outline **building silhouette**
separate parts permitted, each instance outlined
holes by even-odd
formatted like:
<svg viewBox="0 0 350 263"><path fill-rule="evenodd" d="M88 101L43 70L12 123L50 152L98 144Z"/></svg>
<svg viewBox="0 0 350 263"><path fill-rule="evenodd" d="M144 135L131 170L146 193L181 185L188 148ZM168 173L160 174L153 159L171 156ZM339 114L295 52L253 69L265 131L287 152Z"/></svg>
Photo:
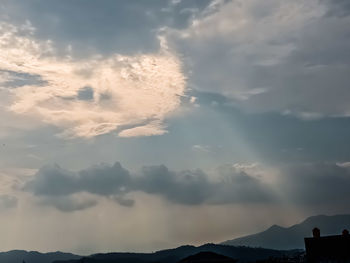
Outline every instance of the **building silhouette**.
<svg viewBox="0 0 350 263"><path fill-rule="evenodd" d="M318 228L314 228L312 232L314 237L304 239L305 244L306 256L307 263L350 263L350 238L349 231L345 229L342 231L342 235L322 236Z"/></svg>

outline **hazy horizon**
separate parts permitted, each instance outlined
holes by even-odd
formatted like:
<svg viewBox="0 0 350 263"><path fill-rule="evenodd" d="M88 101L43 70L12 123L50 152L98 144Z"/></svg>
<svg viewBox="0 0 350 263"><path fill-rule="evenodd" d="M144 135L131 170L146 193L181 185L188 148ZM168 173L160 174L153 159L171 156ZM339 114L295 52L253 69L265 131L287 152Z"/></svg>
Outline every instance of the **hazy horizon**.
<svg viewBox="0 0 350 263"><path fill-rule="evenodd" d="M265 0L117 0L94 1L90 0L1 0L0 5L0 165L0 250L24 249L42 251L66 251L79 254L113 251L153 251L188 244L215 243L261 231L275 224L289 226L317 214L350 214L350 160L350 4L345 0Z"/></svg>

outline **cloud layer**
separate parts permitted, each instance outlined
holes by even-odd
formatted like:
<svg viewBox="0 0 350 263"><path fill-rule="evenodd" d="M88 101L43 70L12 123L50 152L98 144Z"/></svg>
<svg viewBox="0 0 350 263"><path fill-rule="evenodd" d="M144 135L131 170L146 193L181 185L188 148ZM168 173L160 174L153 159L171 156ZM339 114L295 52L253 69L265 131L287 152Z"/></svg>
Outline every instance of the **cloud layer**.
<svg viewBox="0 0 350 263"><path fill-rule="evenodd" d="M53 43L49 41L39 41L34 38L35 30L29 22L19 27L2 21L0 25L0 79L2 88L7 88L13 96L13 101L9 108L13 112L32 116L46 123L52 124L63 129L62 135L66 137L83 137L87 138L111 132L116 130L123 137L159 135L166 132L163 122L168 115L179 107L181 97L185 92L185 78L182 72L180 60L167 47L165 41L161 39L161 50L157 53L126 56L115 54L107 58L97 56L83 60L73 60L70 56L62 57L56 56Z"/></svg>
<svg viewBox="0 0 350 263"><path fill-rule="evenodd" d="M221 169L219 173L220 180L211 180L207 174L200 170L175 172L169 170L165 165L143 167L139 173L135 174L131 174L117 162L112 166L104 164L99 165L77 172L66 170L57 165L43 167L37 173L34 178L25 185L23 189L43 198L43 204L50 204L63 211L79 210L97 204L88 199L86 203L81 200L75 201L73 196L82 193L86 193L106 197L124 206L132 206L134 201L127 197L128 193L140 191L148 194L157 195L173 203L188 205L213 204L244 203L254 203L269 202L273 200L268 186L253 176L248 175L243 171L238 170L233 166L229 168Z"/></svg>
<svg viewBox="0 0 350 263"><path fill-rule="evenodd" d="M43 1L30 0L25 2L18 0L3 0L0 7L0 18L10 21L17 25L23 24L27 20L31 21L34 27L38 29L36 36L41 40L51 39L63 52L69 44L76 56L81 57L95 53L110 55L116 53L128 54L143 53L150 53L159 50L160 42L156 39L161 27L185 28L190 20L194 12L206 6L210 0L191 0L183 1L161 0L153 0L143 2L132 0L107 1L102 4L95 1L79 0L72 2L55 1L51 0Z"/></svg>
<svg viewBox="0 0 350 263"><path fill-rule="evenodd" d="M187 66L192 72L190 82L197 90L221 94L229 98L234 105L248 112L277 112L288 115L292 114L304 119L312 119L324 116L350 116L350 109L349 105L350 93L348 89L350 64L350 39L349 35L350 11L349 6L343 1L311 0L306 2L302 0L290 1L269 0L265 1L253 0L237 0L233 1L215 1L195 19L190 27L184 30L169 30L169 39L187 58Z"/></svg>
<svg viewBox="0 0 350 263"><path fill-rule="evenodd" d="M172 203L185 205L218 204L295 204L299 206L327 205L332 204L342 205L347 204L350 200L348 189L350 185L350 168L342 165L327 163L301 164L279 168L279 177L272 180L270 174L264 174L263 167L257 164L251 165L244 165L240 164L220 166L216 171L216 180L201 170L171 171L165 165L155 166L145 166L136 174L131 173L117 162L112 166L102 164L77 172L66 170L57 165L47 166L40 169L32 180L26 183L23 189L32 193L42 199L42 203L54 206L63 211L81 210L98 204L93 196L101 196L115 201L121 205L129 207L136 202L127 195L136 191L158 196ZM80 196L88 193L90 196Z"/></svg>

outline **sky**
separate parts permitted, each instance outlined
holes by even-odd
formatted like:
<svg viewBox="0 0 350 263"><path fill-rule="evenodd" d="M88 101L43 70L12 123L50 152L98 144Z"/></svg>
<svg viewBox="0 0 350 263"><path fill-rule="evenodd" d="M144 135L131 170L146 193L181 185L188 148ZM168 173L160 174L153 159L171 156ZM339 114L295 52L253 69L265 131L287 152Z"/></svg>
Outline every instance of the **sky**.
<svg viewBox="0 0 350 263"><path fill-rule="evenodd" d="M350 2L346 0L120 0L60 0L1 0L0 8L0 250L22 249L44 251L66 251L82 254L113 251L154 251L186 244L197 245L210 242L219 242L263 230L274 224L290 226L312 215L349 213L350 189Z"/></svg>

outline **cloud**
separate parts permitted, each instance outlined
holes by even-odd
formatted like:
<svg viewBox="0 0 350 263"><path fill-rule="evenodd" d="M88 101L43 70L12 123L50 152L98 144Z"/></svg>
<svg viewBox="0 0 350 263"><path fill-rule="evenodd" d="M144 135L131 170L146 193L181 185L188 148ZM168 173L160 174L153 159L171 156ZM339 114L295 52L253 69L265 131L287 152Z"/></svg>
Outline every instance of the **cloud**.
<svg viewBox="0 0 350 263"><path fill-rule="evenodd" d="M195 17L190 26L183 30L168 29L168 41L184 54L186 66L191 73L189 82L196 90L221 94L230 99L235 106L247 112L275 112L292 114L303 119L313 119L328 116L350 116L350 109L349 105L350 93L348 88L350 64L349 63L350 39L349 35L350 9L346 1L311 0L306 2L301 0L293 1L270 0L266 1L252 0L239 0L235 1L217 1Z"/></svg>
<svg viewBox="0 0 350 263"><path fill-rule="evenodd" d="M211 180L207 174L200 170L190 170L175 172L169 170L165 165L143 167L141 171L135 174L131 174L117 162L112 166L104 164L99 165L77 172L66 170L57 165L42 167L36 174L33 179L25 184L23 190L32 193L43 200L43 204L47 205L49 204L63 211L70 211L84 209L96 205L96 201L91 201L91 198L86 200L73 198L74 195L78 195L86 193L104 197L114 201L123 206L129 207L133 206L135 201L127 197L127 194L137 191L159 196L170 202L185 205L244 203L251 203L272 202L272 196L269 187L258 179L243 172L238 172L234 167L218 170L220 175L218 180Z"/></svg>
<svg viewBox="0 0 350 263"><path fill-rule="evenodd" d="M64 196L54 197L49 196L40 200L40 205L52 206L59 210L63 212L70 212L83 210L94 206L98 204L97 200L86 198L81 198L68 196Z"/></svg>
<svg viewBox="0 0 350 263"><path fill-rule="evenodd" d="M142 126L135 127L123 130L117 134L121 137L133 137L148 136L161 135L165 133L167 133L166 127L159 121L152 121L147 124Z"/></svg>
<svg viewBox="0 0 350 263"><path fill-rule="evenodd" d="M14 113L34 117L42 122L54 125L63 129L61 136L66 137L79 137L88 138L114 131L118 132L122 137L160 135L166 132L163 122L166 117L180 106L180 98L185 95L186 85L185 77L182 71L180 61L175 54L171 52L163 41L160 52L127 56L119 54L114 54L106 58L97 55L91 58L79 60L75 60L70 57L60 57L55 55L55 49L52 41L40 41L34 38L34 29L27 24L20 27L0 21L0 75L5 83L2 88L14 88L9 90L13 98L8 108ZM26 77L25 81L19 82L18 76Z"/></svg>
<svg viewBox="0 0 350 263"><path fill-rule="evenodd" d="M123 196L112 196L112 200L116 201L119 205L127 207L132 207L134 205L135 201L131 199L124 198Z"/></svg>
<svg viewBox="0 0 350 263"><path fill-rule="evenodd" d="M124 198L124 195L130 191L131 183L130 173L122 167L119 163L115 163L112 167L105 164L96 165L84 170L79 171L78 173L66 170L57 165L47 166L42 167L35 175L35 179L28 182L24 185L23 190L32 192L37 196L42 197L40 203L44 205L50 205L64 212L68 212L86 209L97 205L98 201L94 198L90 196L85 197L86 193L107 197L111 199L123 206L132 206L135 201Z"/></svg>
<svg viewBox="0 0 350 263"><path fill-rule="evenodd" d="M29 182L25 185L24 190L32 191L35 195L52 196L64 196L82 192L88 192L93 194L109 196L122 193L128 189L131 180L129 172L125 170L118 162L111 166L104 164L93 166L86 170L82 170L77 173L64 169L57 165L47 166L42 167L35 175L35 179Z"/></svg>
<svg viewBox="0 0 350 263"><path fill-rule="evenodd" d="M299 205L325 205L323 206L331 205L335 206L340 205L347 205L350 201L350 193L348 190L350 186L350 169L346 166L340 166L334 163L313 163L307 164L290 165L283 168L284 175L281 179L280 187L287 197L293 202Z"/></svg>
<svg viewBox="0 0 350 263"><path fill-rule="evenodd" d="M87 2L83 0L78 0L73 2L53 1L49 0L44 2L32 0L26 2L15 0L3 0L0 9L0 16L16 25L23 24L27 20L31 21L33 27L37 28L36 36L43 40L50 39L58 45L62 53L67 49L72 51L75 55L82 57L96 53L109 55L117 52L125 54L146 53L154 52L159 49L159 42L157 38L159 28L168 27L185 28L193 14L182 10L196 9L202 9L208 4L209 0L190 0L175 4L170 0L134 1L126 0L108 1L101 4L94 1Z"/></svg>
<svg viewBox="0 0 350 263"><path fill-rule="evenodd" d="M210 153L211 151L211 147L207 145L202 145L196 144L198 145L193 145L192 148L192 150L199 152Z"/></svg>
<svg viewBox="0 0 350 263"><path fill-rule="evenodd" d="M287 165L283 165L273 170L266 168L260 164L230 164L222 165L215 169L215 173L207 173L199 169L193 170L171 171L165 165L153 166L145 166L140 171L133 173L122 167L117 161L113 166L105 164L98 165L76 172L66 170L57 165L42 167L32 179L25 184L23 190L32 193L40 199L43 205L51 205L62 211L70 211L86 209L97 204L97 196L104 197L126 207L132 207L136 200L129 197L132 193L141 192L160 197L169 202L188 206L192 206L205 204L210 205L239 204L260 204L295 205L299 207L345 205L350 202L350 195L348 190L350 186L350 170L348 166L334 163L298 163Z"/></svg>
<svg viewBox="0 0 350 263"><path fill-rule="evenodd" d="M216 192L216 185L209 182L206 174L199 170L195 171L185 171L177 173L170 171L165 166L161 165L162 166L156 166L144 167L142 170L142 176L136 180L136 188L141 190L147 193L160 195L173 202L190 205L199 204L204 202Z"/></svg>
<svg viewBox="0 0 350 263"><path fill-rule="evenodd" d="M341 163L336 163L337 166L345 168L349 168L350 166L350 162L343 162Z"/></svg>

